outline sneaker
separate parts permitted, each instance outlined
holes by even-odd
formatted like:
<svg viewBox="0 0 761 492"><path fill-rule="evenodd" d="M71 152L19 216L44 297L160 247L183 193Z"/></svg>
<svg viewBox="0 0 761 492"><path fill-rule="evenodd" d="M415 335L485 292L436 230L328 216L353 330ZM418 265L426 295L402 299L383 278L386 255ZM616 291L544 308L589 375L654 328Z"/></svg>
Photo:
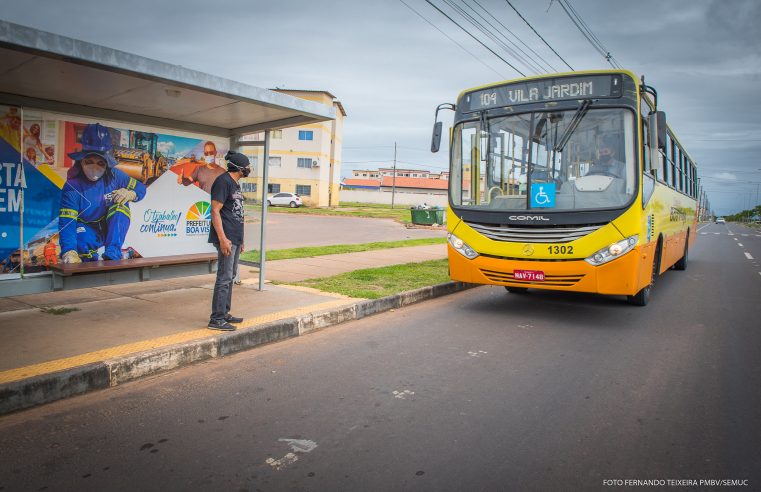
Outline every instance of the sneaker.
<svg viewBox="0 0 761 492"><path fill-rule="evenodd" d="M209 320L208 328L213 330L228 331L234 331L236 328L225 320Z"/></svg>
<svg viewBox="0 0 761 492"><path fill-rule="evenodd" d="M243 322L243 318L233 316L228 314L225 318L225 321L229 323L241 323Z"/></svg>
<svg viewBox="0 0 761 492"><path fill-rule="evenodd" d="M234 283L236 285L242 285L242 280L235 280Z"/></svg>

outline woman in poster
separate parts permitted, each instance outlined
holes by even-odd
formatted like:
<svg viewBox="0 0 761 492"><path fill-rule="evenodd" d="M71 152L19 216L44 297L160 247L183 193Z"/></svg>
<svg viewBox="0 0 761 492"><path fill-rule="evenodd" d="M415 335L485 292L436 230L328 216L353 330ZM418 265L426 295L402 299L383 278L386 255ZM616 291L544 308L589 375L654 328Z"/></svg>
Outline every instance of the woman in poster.
<svg viewBox="0 0 761 492"><path fill-rule="evenodd" d="M43 163L53 164L53 156L48 154L46 148L41 139L41 128L40 124L35 122L30 125L28 130L24 130L25 135L23 143L27 160L36 167L38 164Z"/></svg>
<svg viewBox="0 0 761 492"><path fill-rule="evenodd" d="M101 259L108 260L122 260L121 249L130 225L130 215L129 202L142 200L147 190L143 184L116 168L117 162L113 156L111 137L107 128L97 123L85 126L81 137L82 151L68 154L75 162L69 172L62 193L59 221L61 255L63 263L78 263L84 261L97 261L100 257L98 251L101 247L105 248Z"/></svg>

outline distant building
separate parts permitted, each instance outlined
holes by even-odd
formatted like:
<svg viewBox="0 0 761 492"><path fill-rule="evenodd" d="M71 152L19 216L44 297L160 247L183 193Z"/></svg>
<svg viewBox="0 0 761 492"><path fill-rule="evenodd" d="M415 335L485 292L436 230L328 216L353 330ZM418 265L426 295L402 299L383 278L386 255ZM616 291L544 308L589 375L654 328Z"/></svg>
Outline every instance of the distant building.
<svg viewBox="0 0 761 492"><path fill-rule="evenodd" d="M380 174L379 175L379 170L352 170L352 174L354 178L379 178Z"/></svg>
<svg viewBox="0 0 761 492"><path fill-rule="evenodd" d="M439 195L446 195L449 182L449 172L433 173L429 170L397 168L395 174L393 168L380 168L376 170L352 170L353 177L344 179L342 183L342 189L359 189L389 192L396 188L399 192L417 193L425 193Z"/></svg>
<svg viewBox="0 0 761 492"><path fill-rule="evenodd" d="M268 183L268 194L283 192L294 192L300 195L306 206L336 206L339 202L340 178L341 172L343 119L347 116L343 106L330 92L305 90L275 89L275 91L332 106L336 108L336 120L321 123L271 131ZM254 171L250 177L242 179L241 186L247 198L260 199L263 176L260 160L263 154L260 147L244 147L243 152L247 154L251 160ZM263 140L263 133L247 136L245 140Z"/></svg>

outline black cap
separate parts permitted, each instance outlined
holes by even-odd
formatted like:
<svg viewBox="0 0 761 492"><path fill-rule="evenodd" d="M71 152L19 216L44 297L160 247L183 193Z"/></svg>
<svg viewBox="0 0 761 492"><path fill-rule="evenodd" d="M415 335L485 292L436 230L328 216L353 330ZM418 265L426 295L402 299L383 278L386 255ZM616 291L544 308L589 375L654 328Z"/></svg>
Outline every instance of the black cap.
<svg viewBox="0 0 761 492"><path fill-rule="evenodd" d="M243 168L247 168L251 165L248 157L241 153L234 152L229 150L225 156L225 160L228 161L228 168L233 167L239 170Z"/></svg>

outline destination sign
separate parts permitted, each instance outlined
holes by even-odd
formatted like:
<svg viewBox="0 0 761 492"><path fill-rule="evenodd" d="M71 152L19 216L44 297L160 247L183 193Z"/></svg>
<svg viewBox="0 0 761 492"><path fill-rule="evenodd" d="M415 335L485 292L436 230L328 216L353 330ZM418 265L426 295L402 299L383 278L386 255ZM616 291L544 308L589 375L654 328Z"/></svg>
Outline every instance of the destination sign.
<svg viewBox="0 0 761 492"><path fill-rule="evenodd" d="M464 96L460 105L464 112L469 112L506 106L565 100L607 98L616 98L622 96L622 76L618 74L608 75L569 77L549 79L511 84L477 91L469 93Z"/></svg>

